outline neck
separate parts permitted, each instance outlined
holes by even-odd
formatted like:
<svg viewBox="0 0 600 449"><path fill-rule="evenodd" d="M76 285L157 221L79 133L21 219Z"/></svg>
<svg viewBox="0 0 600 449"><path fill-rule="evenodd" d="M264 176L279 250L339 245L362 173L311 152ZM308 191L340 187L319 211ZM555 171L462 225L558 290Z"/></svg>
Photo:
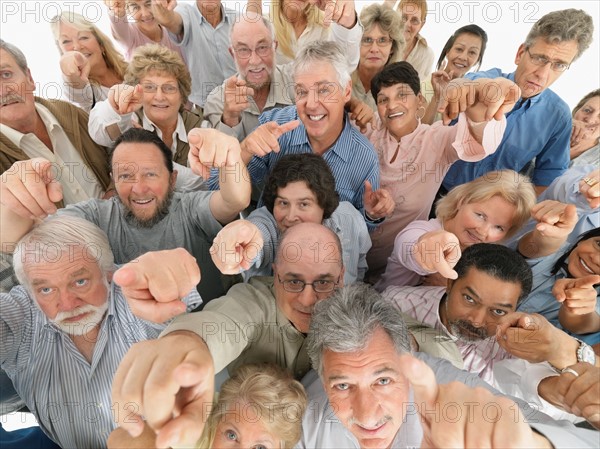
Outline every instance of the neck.
<svg viewBox="0 0 600 449"><path fill-rule="evenodd" d="M264 84L260 89L255 89L255 93L253 97L258 109L262 112L265 105L270 92L271 82Z"/></svg>
<svg viewBox="0 0 600 449"><path fill-rule="evenodd" d="M322 155L328 150L332 147L339 137L342 131L344 126L343 120L342 122L333 133L332 131L331 136L333 137L325 136L322 138L314 139L309 136L309 142L313 150L317 154Z"/></svg>
<svg viewBox="0 0 600 449"><path fill-rule="evenodd" d="M210 23L213 28L217 26L221 22L222 18L222 14L220 2L197 2L197 5L203 17Z"/></svg>
<svg viewBox="0 0 600 449"><path fill-rule="evenodd" d="M148 29L144 30L143 31L140 27L140 30L145 35L151 40L158 43L162 40L162 31L161 27L157 24L156 26L149 30Z"/></svg>
<svg viewBox="0 0 600 449"><path fill-rule="evenodd" d="M100 84L101 86L112 87L113 85L121 83L123 81L116 74L113 70L109 69L105 62L101 67L95 68L93 76L94 80Z"/></svg>
<svg viewBox="0 0 600 449"><path fill-rule="evenodd" d="M365 92L369 92L371 87L371 82L374 77L380 70L373 68L372 69L359 65L357 69L360 80L364 88Z"/></svg>
<svg viewBox="0 0 600 449"><path fill-rule="evenodd" d="M90 364L93 357L93 353L98 336L100 328L100 323L92 329L84 335L77 336L73 335L70 336L74 344L79 351L86 359Z"/></svg>
<svg viewBox="0 0 600 449"><path fill-rule="evenodd" d="M415 36L411 41L411 42L406 44L404 57L405 61L406 59L412 51L416 45L417 41L417 37Z"/></svg>

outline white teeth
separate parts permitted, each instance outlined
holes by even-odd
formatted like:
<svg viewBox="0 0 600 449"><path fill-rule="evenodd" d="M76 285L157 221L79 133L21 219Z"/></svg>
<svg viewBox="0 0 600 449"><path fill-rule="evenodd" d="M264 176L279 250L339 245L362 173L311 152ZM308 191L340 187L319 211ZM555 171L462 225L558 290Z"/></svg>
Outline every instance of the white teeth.
<svg viewBox="0 0 600 449"><path fill-rule="evenodd" d="M591 268L580 258L580 260L579 258L581 264L584 268L587 271L591 274L595 274Z"/></svg>
<svg viewBox="0 0 600 449"><path fill-rule="evenodd" d="M388 115L388 118L394 118L399 116L403 116L404 114L404 112L399 112L392 114Z"/></svg>
<svg viewBox="0 0 600 449"><path fill-rule="evenodd" d="M325 115L323 114L321 115L310 115L308 116L310 120L315 121L320 121Z"/></svg>
<svg viewBox="0 0 600 449"><path fill-rule="evenodd" d="M151 202L152 200L153 199L150 199L146 200L133 200L134 203L139 204L147 204Z"/></svg>

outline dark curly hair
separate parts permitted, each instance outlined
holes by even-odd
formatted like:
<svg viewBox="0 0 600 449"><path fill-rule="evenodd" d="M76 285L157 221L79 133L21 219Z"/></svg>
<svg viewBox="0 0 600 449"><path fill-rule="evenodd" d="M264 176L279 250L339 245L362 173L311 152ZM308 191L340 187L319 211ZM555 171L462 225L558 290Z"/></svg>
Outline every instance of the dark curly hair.
<svg viewBox="0 0 600 449"><path fill-rule="evenodd" d="M263 201L270 213L273 213L274 204L278 194L278 189L286 187L289 183L303 181L314 194L320 207L324 210L323 219L329 218L339 204L339 196L335 188L335 179L328 165L322 157L313 153L307 153L303 154L297 154L285 155L275 164L274 168L266 182L263 192Z"/></svg>
<svg viewBox="0 0 600 449"><path fill-rule="evenodd" d="M382 87L387 87L402 83L408 84L416 96L420 93L420 81L418 73L411 64L405 61L401 61L387 65L378 73L374 77L371 82L371 94L377 103L377 96Z"/></svg>

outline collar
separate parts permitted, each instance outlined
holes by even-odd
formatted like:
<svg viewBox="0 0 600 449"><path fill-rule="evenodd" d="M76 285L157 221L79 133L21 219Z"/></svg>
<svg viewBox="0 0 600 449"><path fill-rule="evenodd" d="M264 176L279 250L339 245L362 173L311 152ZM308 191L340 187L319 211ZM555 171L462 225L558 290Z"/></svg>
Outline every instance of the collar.
<svg viewBox="0 0 600 449"><path fill-rule="evenodd" d="M344 111L344 125L340 134L334 143L323 155L331 151L341 158L344 162L348 162L354 149L348 144L352 133L357 131L352 126L349 119L348 114ZM308 145L312 149L306 130L302 122L299 127L294 131L298 130L297 135L294 141L293 145ZM300 119L296 108L296 117L291 119Z"/></svg>
<svg viewBox="0 0 600 449"><path fill-rule="evenodd" d="M177 123L174 134L174 141L179 140L183 142L188 143L187 136L187 132L184 125L183 119L180 113L178 113ZM162 139L160 128L151 121L147 116L144 110L142 120L142 125L145 130L156 132L158 136Z"/></svg>
<svg viewBox="0 0 600 449"><path fill-rule="evenodd" d="M43 105L36 101L35 106L36 110L45 126L49 134L55 129L55 127L61 128L61 126L54 115ZM0 123L0 133L4 134L13 144L20 148L22 139L27 135L32 133L25 134L4 124Z"/></svg>

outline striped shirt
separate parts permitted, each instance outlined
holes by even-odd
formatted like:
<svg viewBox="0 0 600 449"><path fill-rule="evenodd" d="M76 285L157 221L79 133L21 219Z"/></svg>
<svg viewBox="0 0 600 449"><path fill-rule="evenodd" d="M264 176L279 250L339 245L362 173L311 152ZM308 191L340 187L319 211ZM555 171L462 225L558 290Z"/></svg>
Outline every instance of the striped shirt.
<svg viewBox="0 0 600 449"><path fill-rule="evenodd" d="M445 297L446 287L405 287L391 286L382 293L385 298L394 302L402 312L450 337L456 344L462 356L464 364L464 369L477 375L493 386L493 371L494 363L512 356L501 348L497 343L494 337L476 341L467 341L458 338L451 334L442 322L439 313L440 302Z"/></svg>
<svg viewBox="0 0 600 449"><path fill-rule="evenodd" d="M75 346L69 335L61 331L49 320L22 286L15 287L7 294L1 294L0 327L0 363L13 382L16 390L36 417L43 431L63 448L105 448L107 437L116 427L116 413L126 413L122 405L111 403L111 388L113 377L122 358L134 343L157 337L166 324L151 323L134 316L117 285L112 283L107 313L101 325L90 364ZM184 300L190 310L202 302L195 288Z"/></svg>

